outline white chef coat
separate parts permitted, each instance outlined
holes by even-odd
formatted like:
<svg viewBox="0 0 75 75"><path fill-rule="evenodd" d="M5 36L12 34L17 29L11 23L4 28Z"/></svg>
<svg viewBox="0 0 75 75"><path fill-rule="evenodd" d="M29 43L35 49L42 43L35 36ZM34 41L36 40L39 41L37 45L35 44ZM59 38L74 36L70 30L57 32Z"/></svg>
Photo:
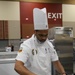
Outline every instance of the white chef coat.
<svg viewBox="0 0 75 75"><path fill-rule="evenodd" d="M58 56L54 48L53 49L53 45L49 42L51 41L48 41L48 38L43 44L39 44L37 41L35 36L33 35L31 38L23 42L20 47L20 50L23 50L20 52L18 52L18 54L16 58L16 60L19 60L23 62L24 64L25 62L25 65L29 70L33 72L37 75L51 75L51 61L57 61L58 60Z"/></svg>

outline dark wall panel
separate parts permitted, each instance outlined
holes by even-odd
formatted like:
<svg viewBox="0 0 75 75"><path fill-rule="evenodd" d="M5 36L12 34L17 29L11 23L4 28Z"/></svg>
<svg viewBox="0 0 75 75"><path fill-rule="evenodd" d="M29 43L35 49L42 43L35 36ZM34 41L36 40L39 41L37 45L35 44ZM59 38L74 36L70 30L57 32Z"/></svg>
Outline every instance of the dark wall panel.
<svg viewBox="0 0 75 75"><path fill-rule="evenodd" d="M21 36L22 38L26 38L26 36L31 36L33 33L34 28L32 27L34 27L33 24L33 9L36 8L41 8L39 9L46 8L47 9L47 13L48 19L49 28L53 27L56 26L54 27L58 26L62 26L62 4L54 3L41 3L31 2L27 2L21 1L20 4L20 16L21 30Z"/></svg>
<svg viewBox="0 0 75 75"><path fill-rule="evenodd" d="M49 25L50 24L62 24L62 16L59 14L62 14L62 4L52 3L54 4L50 3L30 3L24 2L20 2L20 15L21 25L22 23L25 24L32 24L33 22L33 9L36 8L40 8L40 9L45 7L46 9L47 7L47 14L50 14L48 18ZM50 17L50 18L49 19L49 17ZM61 17L61 18L60 19L60 17Z"/></svg>

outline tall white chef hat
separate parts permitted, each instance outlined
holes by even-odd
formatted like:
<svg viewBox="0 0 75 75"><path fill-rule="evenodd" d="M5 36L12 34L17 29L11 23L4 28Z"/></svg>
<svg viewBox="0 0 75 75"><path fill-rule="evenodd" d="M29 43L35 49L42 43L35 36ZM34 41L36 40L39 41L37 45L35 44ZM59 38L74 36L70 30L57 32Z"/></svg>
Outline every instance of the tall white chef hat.
<svg viewBox="0 0 75 75"><path fill-rule="evenodd" d="M34 30L44 30L48 29L48 24L47 15L46 8L41 9L37 8L34 8L33 11L33 16L34 26Z"/></svg>

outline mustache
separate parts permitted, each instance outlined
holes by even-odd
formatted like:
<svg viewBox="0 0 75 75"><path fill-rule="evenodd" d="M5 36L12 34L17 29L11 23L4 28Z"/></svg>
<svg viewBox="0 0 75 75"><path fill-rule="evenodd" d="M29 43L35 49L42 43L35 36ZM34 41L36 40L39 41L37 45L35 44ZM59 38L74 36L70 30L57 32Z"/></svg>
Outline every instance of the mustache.
<svg viewBox="0 0 75 75"><path fill-rule="evenodd" d="M38 40L41 42L45 42L47 40Z"/></svg>

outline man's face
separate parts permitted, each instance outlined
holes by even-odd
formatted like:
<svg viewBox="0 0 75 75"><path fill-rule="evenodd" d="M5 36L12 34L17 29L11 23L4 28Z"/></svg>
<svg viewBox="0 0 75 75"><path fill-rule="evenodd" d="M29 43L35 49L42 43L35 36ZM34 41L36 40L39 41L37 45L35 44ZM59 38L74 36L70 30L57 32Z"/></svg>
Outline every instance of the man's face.
<svg viewBox="0 0 75 75"><path fill-rule="evenodd" d="M37 30L36 29L35 34L38 40L42 43L44 43L46 40L48 36L48 30Z"/></svg>

